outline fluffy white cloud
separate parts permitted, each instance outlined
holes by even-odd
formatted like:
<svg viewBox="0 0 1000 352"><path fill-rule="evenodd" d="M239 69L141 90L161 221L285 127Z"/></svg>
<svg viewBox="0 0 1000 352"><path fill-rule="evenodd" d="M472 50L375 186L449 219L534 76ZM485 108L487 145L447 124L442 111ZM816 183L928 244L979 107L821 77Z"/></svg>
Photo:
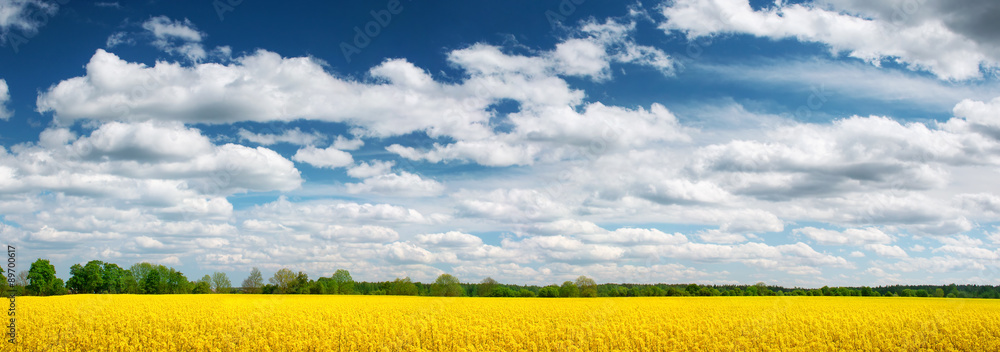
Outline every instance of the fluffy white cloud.
<svg viewBox="0 0 1000 352"><path fill-rule="evenodd" d="M898 246L881 244L869 244L865 245L865 249L875 252L878 255L882 257L895 258L904 258L909 256L903 249Z"/></svg>
<svg viewBox="0 0 1000 352"><path fill-rule="evenodd" d="M476 236L456 231L450 231L445 233L426 234L418 235L416 238L417 241L423 244L436 247L450 247L454 248L469 247L475 247L483 244L482 240Z"/></svg>
<svg viewBox="0 0 1000 352"><path fill-rule="evenodd" d="M677 0L661 7L662 13L668 19L660 25L663 30L684 32L691 38L732 33L747 34L774 39L795 38L800 41L827 44L833 53L846 52L851 56L877 65L887 59L894 59L914 69L925 69L944 79L966 79L980 77L980 66L995 67L1000 64L997 53L980 45L982 41L957 32L948 26L944 18L927 18L921 21L895 23L885 15L872 17L858 15L855 6L851 6L844 1L831 1L832 8L810 4L782 4L754 11L747 0Z"/></svg>
<svg viewBox="0 0 1000 352"><path fill-rule="evenodd" d="M308 146L298 150L292 158L292 160L309 164L315 167L335 169L333 168L344 167L353 164L354 160L350 153L331 147L323 149L317 148L313 146Z"/></svg>
<svg viewBox="0 0 1000 352"><path fill-rule="evenodd" d="M698 233L697 235L702 241L712 243L718 243L722 244L746 242L748 239L746 235L735 233L730 233L717 230L709 230Z"/></svg>
<svg viewBox="0 0 1000 352"><path fill-rule="evenodd" d="M1000 139L1000 122L996 117L1000 112L1000 96L988 102L979 101L968 99L962 101L955 106L953 110L954 115L959 118L964 119L972 130L982 133L994 138Z"/></svg>
<svg viewBox="0 0 1000 352"><path fill-rule="evenodd" d="M237 134L241 140L249 141L258 144L267 146L279 143L286 143L303 146L314 145L325 140L327 138L318 132L306 133L301 131L298 127L282 131L280 134L268 133L255 133L241 128ZM335 149L346 149L338 147L334 144Z"/></svg>
<svg viewBox="0 0 1000 352"><path fill-rule="evenodd" d="M892 238L880 230L876 228L847 229L843 231L839 231L809 227L794 229L793 233L804 235L820 244L829 245L853 245L858 246L866 244L887 244L892 242Z"/></svg>
<svg viewBox="0 0 1000 352"><path fill-rule="evenodd" d="M374 160L370 162L362 162L349 168L347 172L348 175L355 178L365 178L372 177L389 173L396 162L393 161Z"/></svg>
<svg viewBox="0 0 1000 352"><path fill-rule="evenodd" d="M107 240L119 240L125 238L124 234L117 233L61 231L45 226L39 230L29 234L28 239L30 240L44 242L57 242L72 243L84 241Z"/></svg>
<svg viewBox="0 0 1000 352"><path fill-rule="evenodd" d="M423 264L432 263L435 259L435 255L429 251L423 248L413 244L404 242L396 242L387 246L385 250L387 259L391 262L398 264L423 263Z"/></svg>
<svg viewBox="0 0 1000 352"><path fill-rule="evenodd" d="M481 218L504 222L521 222L526 220L537 221L555 220L569 214L569 209L563 204L552 199L547 195L536 190L514 189L498 189L488 192L466 191L465 190L457 192L451 196L457 200L460 213L465 216Z"/></svg>
<svg viewBox="0 0 1000 352"><path fill-rule="evenodd" d="M625 245L647 245L670 244L680 244L688 242L687 237L680 233L668 234L656 229L626 228L620 228L613 231L607 231L603 233L580 235L578 237L592 243L609 243Z"/></svg>
<svg viewBox="0 0 1000 352"><path fill-rule="evenodd" d="M397 232L390 228L379 226L366 225L358 227L346 227L338 225L332 225L319 232L318 236L324 239L343 242L362 243L380 243L389 242L397 240L399 236Z"/></svg>
<svg viewBox="0 0 1000 352"><path fill-rule="evenodd" d="M570 86L560 75L588 75L596 78L606 76L608 62L629 62L652 66L664 72L672 72L672 63L663 51L635 44L629 37L635 26L610 21L603 24L585 23L580 32L585 38L568 39L553 52L531 57L505 54L497 47L481 44L449 52L449 61L469 74L458 83L438 83L427 72L402 59L388 60L369 70L370 81L343 79L326 72L322 63L312 58L285 58L264 50L231 60L228 64L193 64L188 66L160 61L153 66L127 62L101 49L88 62L86 75L62 81L38 97L38 111L53 112L59 121L82 119L139 121L162 120L215 124L242 121L288 121L306 119L346 123L355 127L354 134L384 137L423 131L432 137L451 136L456 142L424 150L398 144L388 149L407 158L433 161L470 160L489 166L529 165L533 163L541 151L555 146L557 159L560 145L567 144L578 149L601 143L620 148L662 141L686 140L687 136L673 115L658 103L649 109L627 109L590 102L580 114L576 109L584 95ZM155 16L144 25L158 38L200 43L203 35L188 23ZM507 100L519 102L520 112L507 118L517 127L513 133L497 133L489 126L494 114L491 105ZM576 54L563 52L578 41L590 43L603 52L594 59L603 63L598 71L570 68L583 60ZM308 142L300 135L261 135L241 131L241 138L263 144L280 141ZM355 149L364 144L361 140L338 139L333 146L339 150Z"/></svg>
<svg viewBox="0 0 1000 352"><path fill-rule="evenodd" d="M425 179L418 175L409 173L404 171L399 172L379 175L366 178L360 183L349 183L345 184L348 193L356 194L369 193L409 197L432 196L440 195L445 190L445 186L435 180L429 179Z"/></svg>
<svg viewBox="0 0 1000 352"><path fill-rule="evenodd" d="M541 107L533 109L524 109L507 117L514 126L513 131L476 140L463 140L447 145L435 144L430 150L420 150L399 145L391 145L387 150L409 159L436 162L455 160L470 160L482 165L493 166L530 165L537 159L560 159L573 153L566 153L566 148L575 148L576 154L589 153L604 153L609 151L648 146L666 142L681 142L690 140L686 129L680 126L675 116L660 104L652 104L649 110L643 108L629 109L605 105L599 102L584 105L582 113L570 106Z"/></svg>
<svg viewBox="0 0 1000 352"><path fill-rule="evenodd" d="M123 44L134 45L135 43L134 39L130 37L127 32L115 32L106 39L105 48L109 49Z"/></svg>
<svg viewBox="0 0 1000 352"><path fill-rule="evenodd" d="M364 141L360 138L352 139L348 139L343 136L337 136L332 146L337 149L344 150L356 150L364 145Z"/></svg>
<svg viewBox="0 0 1000 352"><path fill-rule="evenodd" d="M722 145L712 145L699 151L700 159L693 169L698 172L728 172L730 185L737 187L740 193L772 198L802 196L865 189L866 184L881 188L912 189L923 189L939 187L944 184L945 172L934 162L958 164L979 162L984 156L976 152L995 143L973 135L952 133L938 129L931 129L920 123L903 124L884 117L853 117L836 121L830 125L801 124L779 128L770 135L767 141L735 141Z"/></svg>
<svg viewBox="0 0 1000 352"><path fill-rule="evenodd" d="M358 225L382 223L389 224L428 224L438 222L444 219L442 214L433 214L425 215L417 210L390 204L362 204L350 202L331 201L292 202L282 195L277 201L258 205L246 211L244 226L256 231L280 231L297 228L303 231L313 231L323 228L327 225L342 224L354 224Z"/></svg>
<svg viewBox="0 0 1000 352"><path fill-rule="evenodd" d="M206 58L207 54L201 43L204 36L204 34L198 31L192 23L186 19L184 21L172 20L165 16L156 16L151 18L142 24L143 28L151 33L154 38L153 45L166 52L172 54L179 54L184 56L193 62L201 61Z"/></svg>
<svg viewBox="0 0 1000 352"><path fill-rule="evenodd" d="M338 79L325 72L321 63L309 58L284 58L264 50L236 59L230 64L195 64L187 67L177 63L157 62L154 67L124 61L115 55L99 49L87 65L87 76L64 80L38 97L39 111L53 111L58 119L65 121L80 119L144 121L149 120L168 120L203 123L228 123L240 121L290 121L301 118L339 122L352 122L370 133L382 136L406 133L436 125L445 125L462 121L443 121L440 117L442 109L461 107L460 99L468 95L458 87L434 83L426 73L404 60L388 61L370 71L373 77L387 80L385 84L369 84ZM475 104L467 116L475 120ZM417 85L422 78L426 86ZM415 75L418 79L406 80Z"/></svg>
<svg viewBox="0 0 1000 352"><path fill-rule="evenodd" d="M11 0L0 3L0 42L17 41L21 40L25 37L29 38L35 35L40 27L44 25L48 18L55 15L59 9L59 5L52 2L40 0ZM13 34L19 35L22 39L10 40L9 36L16 30Z"/></svg>
<svg viewBox="0 0 1000 352"><path fill-rule="evenodd" d="M9 89L7 84L4 79L0 79L0 120L7 120L13 115L13 111L9 110L6 105L10 100Z"/></svg>
<svg viewBox="0 0 1000 352"><path fill-rule="evenodd" d="M137 245L142 248L149 249L158 249L166 247L163 243L153 238L146 236L139 236L134 239Z"/></svg>
<svg viewBox="0 0 1000 352"><path fill-rule="evenodd" d="M496 166L529 165L533 163L536 156L541 150L536 146L515 144L500 140L496 136L487 139L474 141L461 141L443 146L436 144L432 150L425 151L396 144L389 146L387 150L402 157L413 160L425 160L436 163L443 161L456 160L470 160L485 166Z"/></svg>
<svg viewBox="0 0 1000 352"><path fill-rule="evenodd" d="M214 145L196 129L185 127L179 124L146 122L142 123L110 123L102 125L88 136L77 138L66 129L49 129L40 136L40 145L18 147L12 154L0 153L0 163L17 171L18 177L10 182L18 187L5 189L9 192L44 190L93 195L104 194L126 198L155 197L190 197L195 194L226 195L242 191L292 190L299 187L302 180L291 162L271 150L263 148L250 148L234 144ZM142 192L129 192L136 189Z"/></svg>
<svg viewBox="0 0 1000 352"><path fill-rule="evenodd" d="M605 80L610 78L610 62L629 63L652 67L666 76L674 75L674 63L671 57L658 48L636 44L630 37L630 33L635 31L635 23L622 23L609 19L602 24L592 20L583 24L580 29L583 38L571 38L557 44L555 49L549 53L553 67L557 72L568 75L588 76L597 80Z"/></svg>

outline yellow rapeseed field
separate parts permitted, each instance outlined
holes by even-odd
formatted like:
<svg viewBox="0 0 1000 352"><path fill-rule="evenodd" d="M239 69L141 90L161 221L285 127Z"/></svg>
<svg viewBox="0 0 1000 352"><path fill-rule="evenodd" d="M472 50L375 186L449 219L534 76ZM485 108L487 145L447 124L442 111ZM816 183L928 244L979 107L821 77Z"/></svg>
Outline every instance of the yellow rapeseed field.
<svg viewBox="0 0 1000 352"><path fill-rule="evenodd" d="M933 298L801 297L678 297L557 299L541 298L453 298L374 296L264 295L72 295L57 297L22 297L17 299L17 345L3 344L2 351L461 351L1000 351L1000 301Z"/></svg>

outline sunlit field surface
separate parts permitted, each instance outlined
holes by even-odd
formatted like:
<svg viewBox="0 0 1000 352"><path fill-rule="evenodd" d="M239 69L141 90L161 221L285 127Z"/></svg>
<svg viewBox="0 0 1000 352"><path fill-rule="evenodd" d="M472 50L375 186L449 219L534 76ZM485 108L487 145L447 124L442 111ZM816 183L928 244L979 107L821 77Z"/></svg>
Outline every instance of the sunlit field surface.
<svg viewBox="0 0 1000 352"><path fill-rule="evenodd" d="M804 297L703 297L597 298L449 298L388 296L244 295L72 295L55 297L21 297L17 299L17 345L3 344L3 351L465 351L895 351L1000 351L1000 301L930 298Z"/></svg>

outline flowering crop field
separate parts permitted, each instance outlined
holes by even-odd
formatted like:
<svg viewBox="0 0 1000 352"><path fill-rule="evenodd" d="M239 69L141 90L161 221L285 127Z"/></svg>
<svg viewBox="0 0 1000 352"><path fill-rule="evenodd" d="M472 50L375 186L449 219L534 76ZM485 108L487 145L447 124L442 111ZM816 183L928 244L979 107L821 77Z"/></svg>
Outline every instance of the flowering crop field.
<svg viewBox="0 0 1000 352"><path fill-rule="evenodd" d="M17 345L3 344L2 351L468 351L918 351L1000 351L1000 301L970 299L834 297L694 297L602 298L449 298L389 296L252 295L73 295L53 297L17 297Z"/></svg>

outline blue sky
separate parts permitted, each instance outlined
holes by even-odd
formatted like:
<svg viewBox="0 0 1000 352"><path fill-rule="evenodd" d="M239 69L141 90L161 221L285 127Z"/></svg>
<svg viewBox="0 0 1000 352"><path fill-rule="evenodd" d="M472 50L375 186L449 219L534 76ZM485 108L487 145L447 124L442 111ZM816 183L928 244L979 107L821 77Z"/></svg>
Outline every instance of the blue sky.
<svg viewBox="0 0 1000 352"><path fill-rule="evenodd" d="M146 261L177 267L193 278L219 270L240 281L255 266L267 275L283 267L326 276L344 267L358 280L386 280L406 276L425 282L446 271L468 282L490 276L502 282L548 284L586 274L600 282L767 283L791 286L977 283L1000 285L1000 183L1000 111L998 5L974 0L959 9L943 0L761 2L741 0L678 0L665 2L529 1L510 3L397 1L268 3L231 1L99 2L17 0L0 3L0 236L18 247L23 261L48 257L64 279L70 265L95 259L126 265Z"/></svg>

